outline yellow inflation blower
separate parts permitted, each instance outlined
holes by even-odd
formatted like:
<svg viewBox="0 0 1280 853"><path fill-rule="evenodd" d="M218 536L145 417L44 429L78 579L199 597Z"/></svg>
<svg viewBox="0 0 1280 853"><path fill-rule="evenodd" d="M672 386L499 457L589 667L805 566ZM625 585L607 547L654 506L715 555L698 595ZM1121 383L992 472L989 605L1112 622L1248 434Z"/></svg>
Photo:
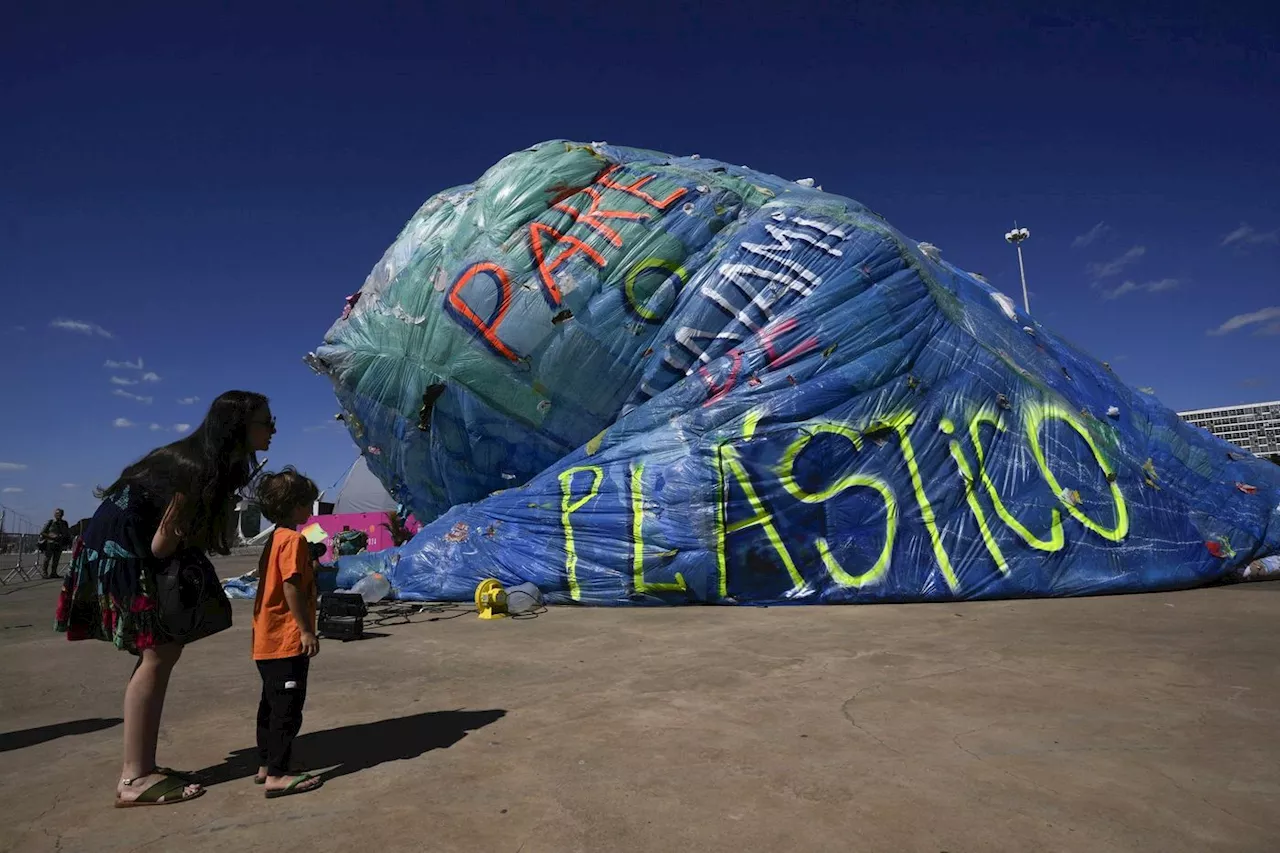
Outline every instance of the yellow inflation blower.
<svg viewBox="0 0 1280 853"><path fill-rule="evenodd" d="M475 593L475 603L480 619L485 620L499 619L507 617L507 594L500 582L491 578L483 581L477 586Z"/></svg>

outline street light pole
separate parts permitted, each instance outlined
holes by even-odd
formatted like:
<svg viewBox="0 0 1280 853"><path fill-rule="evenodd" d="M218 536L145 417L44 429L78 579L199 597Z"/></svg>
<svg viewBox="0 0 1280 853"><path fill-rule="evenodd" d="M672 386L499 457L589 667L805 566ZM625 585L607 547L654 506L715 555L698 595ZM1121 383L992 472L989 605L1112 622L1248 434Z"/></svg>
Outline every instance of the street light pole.
<svg viewBox="0 0 1280 853"><path fill-rule="evenodd" d="M1017 227L1015 222L1015 228L1005 234L1005 238L1008 242L1014 244L1017 250L1021 280L1024 298L1024 310L1029 316L1029 299L1022 253L1021 250L1021 243L1029 237L1029 230L1025 228L1021 228Z"/></svg>

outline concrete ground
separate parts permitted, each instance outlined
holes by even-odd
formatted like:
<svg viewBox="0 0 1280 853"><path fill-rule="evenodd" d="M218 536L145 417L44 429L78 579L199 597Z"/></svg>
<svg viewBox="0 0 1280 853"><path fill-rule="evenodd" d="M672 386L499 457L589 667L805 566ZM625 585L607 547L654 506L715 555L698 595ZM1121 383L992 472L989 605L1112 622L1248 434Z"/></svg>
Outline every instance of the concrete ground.
<svg viewBox="0 0 1280 853"><path fill-rule="evenodd" d="M830 608L553 609L533 619L483 622L459 609L417 616L414 623L373 628L380 636L349 645L326 641L315 664L299 755L307 767L336 766L322 791L270 802L249 782L258 679L248 655L248 602L236 602L236 627L188 649L172 683L161 740L161 764L203 770L211 791L193 804L134 810L110 809L119 763L121 694L132 660L99 642L67 643L50 630L56 587L48 582L0 589L0 851L126 851L577 851L874 851L940 853L1007 851L1280 851L1280 665L1280 582L1171 594L1069 600Z"/></svg>

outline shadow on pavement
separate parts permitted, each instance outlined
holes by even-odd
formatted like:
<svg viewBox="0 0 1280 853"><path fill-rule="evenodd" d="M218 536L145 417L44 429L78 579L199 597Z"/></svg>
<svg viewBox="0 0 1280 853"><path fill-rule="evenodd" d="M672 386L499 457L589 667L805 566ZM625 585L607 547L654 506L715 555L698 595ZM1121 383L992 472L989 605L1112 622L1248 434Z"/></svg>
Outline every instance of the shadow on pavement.
<svg viewBox="0 0 1280 853"><path fill-rule="evenodd" d="M431 750L447 748L464 738L468 733L500 720L508 712L498 709L475 711L437 711L301 734L294 742L294 764L299 768L332 767L322 775L329 780L368 769L387 762L417 758ZM199 771L192 776L203 785L210 786L253 776L258 768L256 747L235 750L222 764ZM247 730L252 731L251 720Z"/></svg>
<svg viewBox="0 0 1280 853"><path fill-rule="evenodd" d="M92 733L113 727L123 722L122 718L90 718L53 724L35 728L0 734L0 753L24 748L64 737Z"/></svg>

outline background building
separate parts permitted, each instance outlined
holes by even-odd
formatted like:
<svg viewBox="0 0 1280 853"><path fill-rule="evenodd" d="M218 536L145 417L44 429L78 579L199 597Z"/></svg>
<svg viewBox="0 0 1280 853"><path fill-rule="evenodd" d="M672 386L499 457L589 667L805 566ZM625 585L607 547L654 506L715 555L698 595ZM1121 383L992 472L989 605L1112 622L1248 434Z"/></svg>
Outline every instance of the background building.
<svg viewBox="0 0 1280 853"><path fill-rule="evenodd" d="M1267 402L1180 412L1180 416L1189 423L1202 428L1248 452L1280 462L1280 401Z"/></svg>

